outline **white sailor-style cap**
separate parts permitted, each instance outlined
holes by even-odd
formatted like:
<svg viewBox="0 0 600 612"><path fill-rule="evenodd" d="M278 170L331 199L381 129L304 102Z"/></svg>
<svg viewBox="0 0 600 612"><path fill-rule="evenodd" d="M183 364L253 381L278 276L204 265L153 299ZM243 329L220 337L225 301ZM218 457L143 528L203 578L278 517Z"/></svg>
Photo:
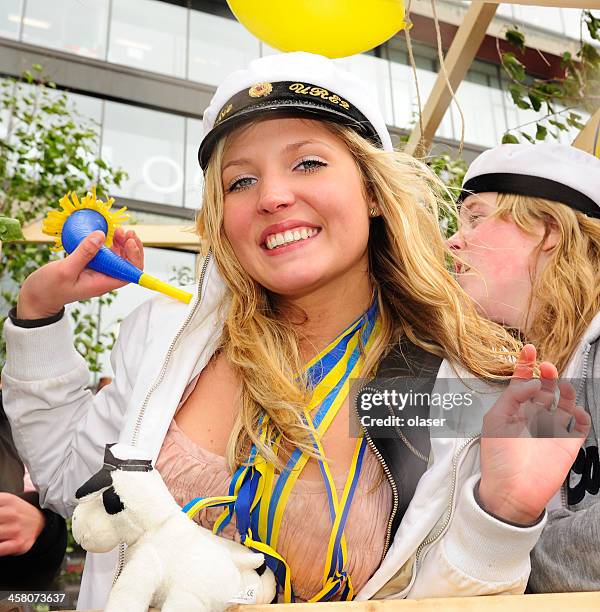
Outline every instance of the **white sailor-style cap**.
<svg viewBox="0 0 600 612"><path fill-rule="evenodd" d="M494 192L515 194L542 198L562 203L591 217L600 218L600 159L572 146L555 143L541 143L537 144L505 144L486 151L476 158L470 166L464 178L460 200L473 193Z"/></svg>
<svg viewBox="0 0 600 612"><path fill-rule="evenodd" d="M199 148L198 157L201 167L205 170L215 145L224 134L246 122L261 117L303 117L328 120L347 125L386 151L393 151L391 139L372 87L353 74L343 69L331 60L322 56L303 52L295 52L268 56L253 60L246 69L232 72L218 88L209 106L204 113L203 125L205 134Z"/></svg>

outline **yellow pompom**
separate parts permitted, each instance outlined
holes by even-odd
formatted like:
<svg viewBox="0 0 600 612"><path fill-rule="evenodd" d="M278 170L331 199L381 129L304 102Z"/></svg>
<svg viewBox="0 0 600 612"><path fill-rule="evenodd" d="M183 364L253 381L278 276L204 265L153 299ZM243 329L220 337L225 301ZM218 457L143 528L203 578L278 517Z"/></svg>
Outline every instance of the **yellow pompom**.
<svg viewBox="0 0 600 612"><path fill-rule="evenodd" d="M61 237L64 224L68 217L77 210L88 209L95 210L103 216L107 223L107 228L105 245L111 248L113 240L115 229L123 222L129 219L129 215L124 213L128 208L123 207L117 211L111 212L110 210L114 202L114 198L110 198L105 202L101 200L97 199L95 185L80 202L76 192L69 192L59 200L62 210L53 210L49 212L45 220L43 221L42 230L45 234L55 238L55 244L52 250L57 251L63 250Z"/></svg>

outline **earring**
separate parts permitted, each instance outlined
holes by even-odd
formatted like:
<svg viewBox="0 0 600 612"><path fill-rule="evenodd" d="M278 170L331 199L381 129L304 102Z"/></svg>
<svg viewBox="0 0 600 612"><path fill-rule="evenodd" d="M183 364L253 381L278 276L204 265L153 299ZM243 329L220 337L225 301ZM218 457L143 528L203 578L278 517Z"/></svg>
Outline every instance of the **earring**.
<svg viewBox="0 0 600 612"><path fill-rule="evenodd" d="M369 210L369 213L371 217L375 217L378 215L378 211L377 208L374 207Z"/></svg>

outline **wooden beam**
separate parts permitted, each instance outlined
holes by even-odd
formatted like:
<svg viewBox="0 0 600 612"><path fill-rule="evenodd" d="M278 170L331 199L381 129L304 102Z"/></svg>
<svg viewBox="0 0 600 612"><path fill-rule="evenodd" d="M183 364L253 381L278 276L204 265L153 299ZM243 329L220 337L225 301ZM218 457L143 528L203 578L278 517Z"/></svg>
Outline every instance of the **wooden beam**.
<svg viewBox="0 0 600 612"><path fill-rule="evenodd" d="M468 71L485 36L487 29L497 10L497 4L486 2L472 2L454 38L445 58L445 63L449 82L455 92ZM451 95L448 89L444 75L440 69L432 90L423 110L423 134L417 123L410 136L404 151L410 154L424 154L429 148L437 130L451 101Z"/></svg>
<svg viewBox="0 0 600 612"><path fill-rule="evenodd" d="M515 595L488 595L484 597L456 597L450 598L398 599L320 603L277 604L278 612L394 612L563 612L567 610L591 611L600 609L600 592L579 592L577 593L566 593ZM252 604L236 605L227 608L227 612L271 612L272 606Z"/></svg>
<svg viewBox="0 0 600 612"><path fill-rule="evenodd" d="M127 225L123 226L126 231L131 229L139 236L145 246L149 247L168 248L176 248L199 251L200 247L199 239L192 224L188 225L149 225L142 224L138 225ZM23 232L27 242L36 243L49 243L54 242L52 238L42 233L41 227L42 223L39 221L23 228Z"/></svg>
<svg viewBox="0 0 600 612"><path fill-rule="evenodd" d="M600 7L598 0L471 0L472 4L480 4L485 1L486 2L498 4L516 4L534 6L547 7L570 8L581 9L585 8L592 9L599 9Z"/></svg>
<svg viewBox="0 0 600 612"><path fill-rule="evenodd" d="M573 146L592 154L600 158L600 109L598 109L593 116L589 119L587 123L573 142Z"/></svg>

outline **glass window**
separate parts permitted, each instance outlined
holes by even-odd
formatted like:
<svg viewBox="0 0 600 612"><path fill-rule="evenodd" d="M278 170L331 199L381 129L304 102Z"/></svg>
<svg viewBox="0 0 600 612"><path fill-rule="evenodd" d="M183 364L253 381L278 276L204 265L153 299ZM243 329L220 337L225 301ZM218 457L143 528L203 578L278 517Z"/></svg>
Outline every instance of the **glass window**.
<svg viewBox="0 0 600 612"><path fill-rule="evenodd" d="M226 1L220 0L179 0L184 5L188 6L193 10L199 11L227 18L231 20L235 20L235 17Z"/></svg>
<svg viewBox="0 0 600 612"><path fill-rule="evenodd" d="M282 51L271 46L261 41L259 41L260 49L260 56L263 57L271 55L281 54L283 52Z"/></svg>
<svg viewBox="0 0 600 612"><path fill-rule="evenodd" d="M14 39L18 39L20 34L23 4L23 0L3 0L3 4L2 11L0 11L0 37Z"/></svg>
<svg viewBox="0 0 600 612"><path fill-rule="evenodd" d="M563 8L561 11L565 27L565 32L567 36L576 40L580 40L580 36L582 33L584 41L598 46L598 41L594 40L590 35L587 27L585 23L581 24L582 10L580 9L569 9Z"/></svg>
<svg viewBox="0 0 600 612"><path fill-rule="evenodd" d="M513 13L512 6L508 4L503 3L498 6L497 11L497 15L500 16L505 17L512 20L513 18Z"/></svg>
<svg viewBox="0 0 600 612"><path fill-rule="evenodd" d="M101 59L106 59L106 43L109 5L109 0L54 0L50 3L46 0L27 0L23 28L23 41L38 45L59 49L80 55Z"/></svg>
<svg viewBox="0 0 600 612"><path fill-rule="evenodd" d="M502 135L505 131L505 118L502 103L503 92L497 89L480 84L467 81L463 81L456 92L457 98L465 118L465 142L488 147L493 147L501 142ZM460 140L461 120L458 110L454 104L452 106L453 120L455 128L455 139Z"/></svg>
<svg viewBox="0 0 600 612"><path fill-rule="evenodd" d="M561 9L561 11L565 28L565 33L568 37L579 40L581 31L587 32L587 29L583 23L583 28L581 28L581 23L582 9Z"/></svg>
<svg viewBox="0 0 600 612"><path fill-rule="evenodd" d="M19 81L14 91L18 107L21 112L44 103L54 103L65 98L65 107L77 125L77 131L84 131L93 130L96 134L96 144L98 148L90 152L87 152L78 147L77 154L82 157L86 165L92 169L92 173L96 174L95 160L99 153L99 141L102 100L92 97L74 94L57 89L36 87ZM65 116L58 114L44 115L47 131L65 123ZM0 115L0 136L6 137L7 122L9 115L7 111L3 111ZM36 157L45 146L38 138L28 153L27 157ZM84 174L70 165L67 172L83 178ZM3 80L2 86L10 86L10 80ZM35 166L31 165L31 177L37 171ZM10 127L14 139L15 124ZM88 145L90 139L85 139ZM16 121L14 115L11 120Z"/></svg>
<svg viewBox="0 0 600 612"><path fill-rule="evenodd" d="M100 129L99 126L102 120L102 108L103 100L95 97L77 94L68 92L67 94L70 101L79 114L84 118L90 120L90 124L98 127L98 133Z"/></svg>
<svg viewBox="0 0 600 612"><path fill-rule="evenodd" d="M529 24L541 29L556 32L563 33L563 24L559 8L538 6L526 6L516 5L512 8L514 9L515 21L525 24Z"/></svg>
<svg viewBox="0 0 600 612"><path fill-rule="evenodd" d="M430 71L435 71L437 62L437 49L412 40L411 42L414 60L417 68ZM410 60L406 41L403 37L395 36L383 45L384 52L383 56L388 58L390 61L410 65Z"/></svg>
<svg viewBox="0 0 600 612"><path fill-rule="evenodd" d="M379 107L382 111L387 125L393 125L394 119L392 105L392 96L390 79L389 64L388 60L367 55L360 54L349 57L333 60L339 65L363 80L369 85L371 93L375 94L378 101Z"/></svg>
<svg viewBox="0 0 600 612"><path fill-rule="evenodd" d="M112 165L124 168L130 176L115 194L141 200L179 206L183 204L184 158L184 117L107 101L105 105L105 113L103 129L102 155Z"/></svg>
<svg viewBox="0 0 600 612"><path fill-rule="evenodd" d="M131 66L141 69L185 78L186 46L187 10L181 7L154 0L113 0L112 7L108 61Z"/></svg>
<svg viewBox="0 0 600 612"><path fill-rule="evenodd" d="M251 60L259 57L259 41L244 28L240 23L221 17L197 11L190 11L190 34L188 78L192 80L215 86L219 85L227 74L235 70L245 68Z"/></svg>
<svg viewBox="0 0 600 612"><path fill-rule="evenodd" d="M393 100L394 104L394 125L409 130L418 122L418 104L417 95L412 68L408 66L391 62ZM424 106L431 91L436 78L437 74L431 71L417 69L417 77L422 107ZM436 135L443 138L453 138L452 117L449 111L443 119Z"/></svg>
<svg viewBox="0 0 600 612"><path fill-rule="evenodd" d="M203 133L203 126L201 120L187 118L186 121L186 160L184 206L188 208L200 208L202 201L202 193L204 184L202 171L199 165L197 155L199 146Z"/></svg>

